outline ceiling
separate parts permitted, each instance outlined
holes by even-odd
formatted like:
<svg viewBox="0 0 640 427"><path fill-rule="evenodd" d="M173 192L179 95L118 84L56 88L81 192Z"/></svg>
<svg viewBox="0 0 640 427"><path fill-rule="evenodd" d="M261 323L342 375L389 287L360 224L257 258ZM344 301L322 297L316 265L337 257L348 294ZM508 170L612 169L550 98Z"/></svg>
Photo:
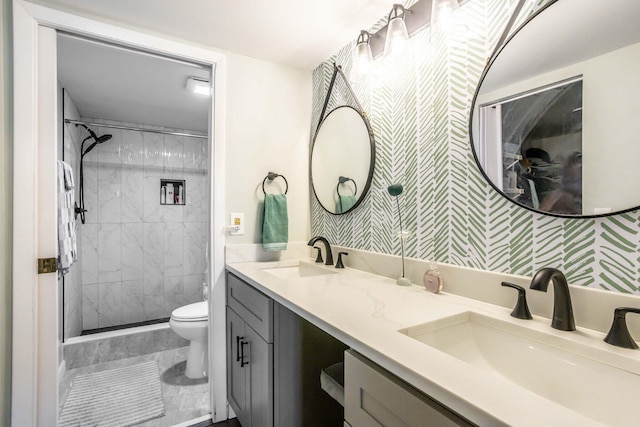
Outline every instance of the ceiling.
<svg viewBox="0 0 640 427"><path fill-rule="evenodd" d="M356 39L361 29L368 29L389 12L394 0L160 0L31 0L34 2L80 15L142 31L159 34L213 48L273 62L305 70L312 70L346 44Z"/></svg>
<svg viewBox="0 0 640 427"><path fill-rule="evenodd" d="M140 124L201 131L206 132L208 128L209 97L192 93L186 89L187 78L192 76L210 81L210 70L203 67L64 35L59 35L58 40L58 80L66 90L83 117L105 119Z"/></svg>
<svg viewBox="0 0 640 427"><path fill-rule="evenodd" d="M356 39L361 29L368 29L389 13L393 0L108 0L31 0L32 2L119 26L188 42L194 44L264 60L310 72L346 44ZM125 122L203 131L208 129L208 99L191 94L185 90L186 77L191 76L208 77L209 71L198 67L68 36L60 36L58 50L58 79L68 92L83 117L98 118Z"/></svg>

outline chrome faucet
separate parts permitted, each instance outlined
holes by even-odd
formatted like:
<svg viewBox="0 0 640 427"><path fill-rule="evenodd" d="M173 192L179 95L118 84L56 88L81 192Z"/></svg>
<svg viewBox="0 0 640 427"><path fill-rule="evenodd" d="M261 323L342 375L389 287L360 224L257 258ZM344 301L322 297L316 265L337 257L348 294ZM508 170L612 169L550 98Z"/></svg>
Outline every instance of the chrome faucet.
<svg viewBox="0 0 640 427"><path fill-rule="evenodd" d="M326 257L325 265L333 265L333 260L331 247L327 239L321 236L315 236L308 242L308 246L312 246L318 241L322 242L323 243L325 247Z"/></svg>
<svg viewBox="0 0 640 427"><path fill-rule="evenodd" d="M531 282L530 289L540 291L546 292L550 281L553 281L554 287L554 307L551 327L559 330L570 331L576 330L575 325L570 295L569 288L566 278L560 270L553 268L543 268L535 274Z"/></svg>

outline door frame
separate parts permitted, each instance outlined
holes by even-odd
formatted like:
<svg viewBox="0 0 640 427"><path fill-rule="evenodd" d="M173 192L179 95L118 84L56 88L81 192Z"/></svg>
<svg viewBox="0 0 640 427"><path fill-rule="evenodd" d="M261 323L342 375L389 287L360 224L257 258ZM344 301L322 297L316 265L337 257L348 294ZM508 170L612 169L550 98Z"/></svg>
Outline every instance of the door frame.
<svg viewBox="0 0 640 427"><path fill-rule="evenodd" d="M55 213L52 218L38 214L55 208L55 196L40 194L44 183L55 182L55 166L50 156L57 140L55 100L56 83L55 68L52 76L51 30L61 30L78 35L211 66L214 73L209 132L211 151L210 243L209 259L211 275L209 306L210 405L214 422L227 419L225 335L224 309L225 305L224 251L225 239L224 222L226 74L226 55L219 52L123 28L20 0L13 0L14 72L14 184L13 301L12 386L11 412L12 425L53 426L57 424L57 399L58 371L52 367L57 358L57 332L51 340L51 325L57 325L58 304L44 299L51 298L57 285L55 273L37 275L37 258L56 257L58 248L52 248L52 238L55 234ZM44 42L39 44L39 33L45 34Z"/></svg>

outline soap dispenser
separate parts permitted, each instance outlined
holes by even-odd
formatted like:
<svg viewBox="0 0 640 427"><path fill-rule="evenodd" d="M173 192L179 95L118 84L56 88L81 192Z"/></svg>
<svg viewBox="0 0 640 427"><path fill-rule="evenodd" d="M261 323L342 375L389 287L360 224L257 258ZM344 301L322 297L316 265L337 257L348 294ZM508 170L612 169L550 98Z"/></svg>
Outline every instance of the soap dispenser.
<svg viewBox="0 0 640 427"><path fill-rule="evenodd" d="M426 291L434 293L438 293L442 290L443 284L443 280L441 275L437 268L437 264L435 262L431 262L428 269L425 273L423 279L423 283Z"/></svg>

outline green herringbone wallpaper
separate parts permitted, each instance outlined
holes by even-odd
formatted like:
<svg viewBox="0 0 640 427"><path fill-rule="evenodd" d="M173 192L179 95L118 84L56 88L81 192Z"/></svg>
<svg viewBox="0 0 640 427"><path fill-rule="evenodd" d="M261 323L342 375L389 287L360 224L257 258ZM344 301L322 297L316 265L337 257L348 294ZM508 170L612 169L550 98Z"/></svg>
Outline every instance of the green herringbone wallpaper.
<svg viewBox="0 0 640 427"><path fill-rule="evenodd" d="M385 190L390 183L399 182L406 188L401 200L405 227L414 233L408 241L407 256L514 274L532 275L537 269L548 266L561 268L571 283L616 291L640 294L638 283L640 276L640 216L638 212L597 219L561 219L536 214L513 205L494 192L481 176L471 154L467 123L472 96L487 59L508 20L514 0L470 0L459 11L465 18L469 31L460 35L432 38L428 28L410 39L411 52L398 61L376 60L370 80L353 83L353 87L370 119L376 138L376 163L371 190L364 201L354 212L340 216L328 215L312 197L311 206L313 235L322 234L335 244L383 253L400 254L400 244L394 233L398 227L392 199ZM328 88L334 62L342 66L348 77L351 68L353 44L349 44L313 71L314 113L312 127L317 125L324 98ZM349 102L338 87L331 99L330 108ZM518 21L523 21L534 6L530 2ZM536 8L545 1L538 0Z"/></svg>

